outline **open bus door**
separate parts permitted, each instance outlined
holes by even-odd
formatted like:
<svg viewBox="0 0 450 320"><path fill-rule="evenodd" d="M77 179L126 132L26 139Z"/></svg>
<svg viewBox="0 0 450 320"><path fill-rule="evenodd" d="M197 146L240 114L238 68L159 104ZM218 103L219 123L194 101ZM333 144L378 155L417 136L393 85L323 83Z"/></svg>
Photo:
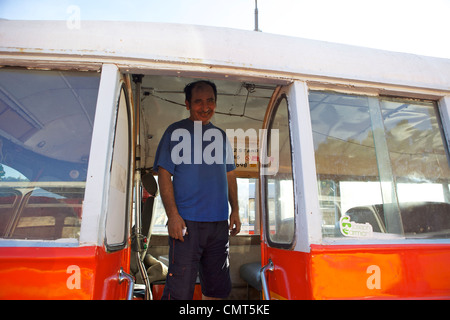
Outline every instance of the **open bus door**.
<svg viewBox="0 0 450 320"><path fill-rule="evenodd" d="M265 115L263 127L267 133L261 140L260 190L261 194L262 226L261 230L262 245L261 249L262 263L261 277L264 299L303 299L308 298L307 282L308 254L309 249L307 224L313 222L314 217L307 217L305 212L312 212L308 206L306 199L310 199L309 203L314 203L314 187L315 181L305 181L307 175L302 175L302 170L309 162L313 171L313 162L307 157L313 155L313 147L308 141L308 135L311 135L311 124L307 122L308 116L303 113L308 111L307 103L302 107L303 101L307 101L307 89L305 84L301 82L295 82L288 86L280 87L275 91Z"/></svg>

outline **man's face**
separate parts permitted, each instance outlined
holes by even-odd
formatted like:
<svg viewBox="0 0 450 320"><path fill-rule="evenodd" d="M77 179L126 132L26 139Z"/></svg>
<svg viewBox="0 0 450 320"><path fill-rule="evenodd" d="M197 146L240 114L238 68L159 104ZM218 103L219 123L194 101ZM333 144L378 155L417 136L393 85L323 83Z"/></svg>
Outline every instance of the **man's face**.
<svg viewBox="0 0 450 320"><path fill-rule="evenodd" d="M210 120L214 114L216 106L216 103L213 88L207 84L201 83L195 86L192 91L192 97L190 102L186 100L185 103L187 108L190 112L190 116L189 118L193 121L201 121L203 125L208 124Z"/></svg>

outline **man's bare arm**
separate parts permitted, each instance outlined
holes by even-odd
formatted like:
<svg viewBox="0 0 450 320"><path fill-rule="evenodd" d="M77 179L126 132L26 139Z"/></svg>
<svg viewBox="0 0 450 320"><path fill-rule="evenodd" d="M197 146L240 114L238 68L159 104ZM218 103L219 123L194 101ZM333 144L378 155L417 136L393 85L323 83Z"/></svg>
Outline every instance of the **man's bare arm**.
<svg viewBox="0 0 450 320"><path fill-rule="evenodd" d="M165 209L166 213L168 217L168 226L169 236L180 241L184 241L183 234L183 229L186 228L185 222L179 214L176 204L174 195L173 184L171 178L172 175L165 169L159 166L158 171L158 180L160 191L161 196Z"/></svg>

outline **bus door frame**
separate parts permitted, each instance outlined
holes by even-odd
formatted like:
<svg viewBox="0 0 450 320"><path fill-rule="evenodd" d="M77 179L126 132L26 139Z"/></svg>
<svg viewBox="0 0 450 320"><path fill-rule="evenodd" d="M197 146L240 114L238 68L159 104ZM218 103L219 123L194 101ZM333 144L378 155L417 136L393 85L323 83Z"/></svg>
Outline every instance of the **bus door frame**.
<svg viewBox="0 0 450 320"><path fill-rule="evenodd" d="M308 98L308 88L306 82L300 81L295 81L287 86L278 87L274 93L267 109L262 129L267 129L282 99L286 99L287 103L289 122L289 130L291 149L294 207L294 232L292 242L288 244L276 244L269 240L268 219L268 191L265 191L264 185L268 176L260 165L260 193L262 218L261 227L261 253L262 261L261 278L263 286L264 299L306 299L311 298L311 291L309 271L310 267L310 243L321 243L321 219L319 207L311 121ZM268 155L268 140L261 137L261 155Z"/></svg>
<svg viewBox="0 0 450 320"><path fill-rule="evenodd" d="M134 122L134 111L132 99L131 85L129 79L123 75L117 66L112 64L102 64L100 83L91 147L90 160L88 171L83 209L84 215L81 223L80 238L80 246L95 246L96 250L94 266L95 279L93 294L93 299L131 299L135 279L129 275L130 269L130 238L133 209L132 196L133 192L135 143ZM122 125L126 125L129 136L125 146L128 150L127 160L128 164L120 164L114 161L114 151L118 126L119 108L126 108L127 121L121 120ZM126 194L122 204L127 212L122 214L111 206L115 205L114 197L110 197L111 187L119 189ZM115 231L120 231L120 238L114 239ZM112 215L113 210L116 214Z"/></svg>

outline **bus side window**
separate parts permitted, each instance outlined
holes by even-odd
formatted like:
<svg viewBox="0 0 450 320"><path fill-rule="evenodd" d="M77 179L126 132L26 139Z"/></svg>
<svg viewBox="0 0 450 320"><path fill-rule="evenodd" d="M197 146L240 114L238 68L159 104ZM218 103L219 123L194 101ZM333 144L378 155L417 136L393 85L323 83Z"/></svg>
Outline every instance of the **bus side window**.
<svg viewBox="0 0 450 320"><path fill-rule="evenodd" d="M30 70L22 68L4 68L0 71L0 239L50 240L67 239L78 240L80 236L80 228L82 220L82 206L84 199L93 128L100 78L97 72L45 70Z"/></svg>
<svg viewBox="0 0 450 320"><path fill-rule="evenodd" d="M448 162L447 147L441 126L438 107L434 101L406 99L402 98L374 97L328 92L310 91L309 96L320 204L323 219L322 230L322 237L383 237L382 233L394 234L411 238L448 238L450 227L450 199L449 195L450 171ZM355 232L343 232L340 221L343 217L356 224Z"/></svg>

